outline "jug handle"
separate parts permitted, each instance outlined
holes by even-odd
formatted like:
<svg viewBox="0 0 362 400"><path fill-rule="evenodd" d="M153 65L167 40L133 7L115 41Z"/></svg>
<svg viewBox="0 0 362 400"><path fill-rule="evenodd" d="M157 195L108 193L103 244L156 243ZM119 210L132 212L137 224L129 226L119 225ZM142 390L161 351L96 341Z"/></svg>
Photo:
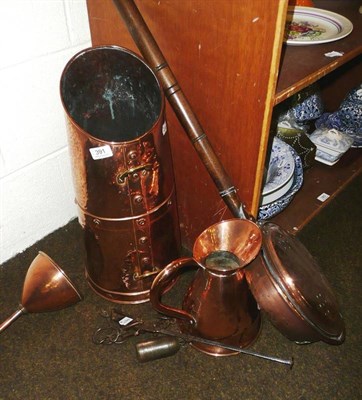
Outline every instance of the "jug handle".
<svg viewBox="0 0 362 400"><path fill-rule="evenodd" d="M178 318L189 321L192 325L196 325L196 321L194 317L186 311L166 305L161 302L161 298L166 288L171 282L171 281L180 270L185 267L189 264L194 264L198 267L198 263L191 256L186 258L181 258L174 261L169 264L162 270L158 274L154 280L151 287L150 292L150 301L155 310L168 316Z"/></svg>

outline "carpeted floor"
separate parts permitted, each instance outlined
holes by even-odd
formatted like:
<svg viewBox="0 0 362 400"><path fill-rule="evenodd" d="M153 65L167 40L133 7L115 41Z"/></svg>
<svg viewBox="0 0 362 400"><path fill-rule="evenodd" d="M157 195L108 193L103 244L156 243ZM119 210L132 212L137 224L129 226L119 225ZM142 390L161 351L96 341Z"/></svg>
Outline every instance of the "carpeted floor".
<svg viewBox="0 0 362 400"><path fill-rule="evenodd" d="M359 177L324 209L298 236L316 258L337 294L347 327L347 338L342 346L332 346L321 342L302 346L289 341L276 330L264 316L261 334L252 349L259 352L284 358L294 357L295 365L291 371L285 366L246 355L217 358L206 355L186 346L174 356L142 364L137 361L135 354L135 344L141 338L133 338L124 344L108 346L98 346L92 343L92 333L105 322L99 313L103 310L109 311L114 305L100 298L89 289L83 275L83 252L81 231L76 220L53 233L0 267L0 319L3 320L17 308L20 301L24 277L30 263L40 250L50 255L66 272L85 298L76 305L57 312L24 315L0 335L0 399L44 400L49 399L179 399L213 399L344 400L362 399L362 348L361 292L362 282L361 209L362 177ZM152 315L151 305L123 306L126 312L139 316ZM172 293L175 301L181 300L183 287L181 283Z"/></svg>

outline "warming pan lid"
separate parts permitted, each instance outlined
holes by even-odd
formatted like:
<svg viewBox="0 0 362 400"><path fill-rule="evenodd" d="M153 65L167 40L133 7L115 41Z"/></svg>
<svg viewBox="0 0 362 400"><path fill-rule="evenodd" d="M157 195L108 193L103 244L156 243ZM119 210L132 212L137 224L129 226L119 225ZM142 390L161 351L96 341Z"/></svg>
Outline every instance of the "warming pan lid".
<svg viewBox="0 0 362 400"><path fill-rule="evenodd" d="M329 283L316 262L309 252L299 240L278 226L272 223L263 223L261 227L263 234L263 254L262 261L255 270L252 263L246 274L252 291L261 308L265 311L272 322L278 320L277 328L288 337L291 329L291 320L280 315L279 300L270 309L270 304L266 304L267 298L262 292L258 283L259 279L268 277L273 285L270 285L283 303L283 307L288 306L297 320L297 325L306 325L307 330L312 331L316 338L332 344L339 344L343 342L345 337L345 327L336 297ZM295 341L308 342L313 341L306 337ZM260 271L261 267L265 271Z"/></svg>

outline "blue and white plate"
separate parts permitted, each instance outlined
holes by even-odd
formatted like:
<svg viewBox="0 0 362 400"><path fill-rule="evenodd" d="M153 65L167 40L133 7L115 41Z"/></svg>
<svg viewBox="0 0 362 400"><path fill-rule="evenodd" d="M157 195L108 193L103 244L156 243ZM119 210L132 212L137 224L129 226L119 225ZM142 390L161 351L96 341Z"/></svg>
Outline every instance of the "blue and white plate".
<svg viewBox="0 0 362 400"><path fill-rule="evenodd" d="M292 187L295 167L295 162L292 151L292 147L280 139L276 137L273 140L272 148L266 180L262 193L262 205L268 204L282 197Z"/></svg>
<svg viewBox="0 0 362 400"><path fill-rule="evenodd" d="M260 207L259 209L258 220L266 220L271 218L279 213L285 209L290 203L296 194L300 189L303 183L303 173L302 160L295 151L295 150L291 148L291 151L293 155L295 164L295 169L293 181L292 185L289 191L277 200L269 204Z"/></svg>

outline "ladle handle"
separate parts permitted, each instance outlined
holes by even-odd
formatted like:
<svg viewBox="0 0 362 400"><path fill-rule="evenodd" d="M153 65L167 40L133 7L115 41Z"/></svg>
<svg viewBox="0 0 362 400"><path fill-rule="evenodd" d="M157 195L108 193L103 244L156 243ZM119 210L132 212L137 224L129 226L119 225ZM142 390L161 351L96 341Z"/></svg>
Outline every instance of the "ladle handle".
<svg viewBox="0 0 362 400"><path fill-rule="evenodd" d="M211 145L205 132L167 62L152 34L133 0L113 0L113 1L125 23L127 28L145 60L150 66L158 78L162 86L166 96L178 119L195 149L218 190L219 194L235 218L254 219L247 212L244 205L239 198L237 191L220 160Z"/></svg>
<svg viewBox="0 0 362 400"><path fill-rule="evenodd" d="M3 322L0 325L0 333L1 333L10 325L23 314L27 312L26 311L24 307L20 306L19 309L10 316Z"/></svg>
<svg viewBox="0 0 362 400"><path fill-rule="evenodd" d="M152 284L150 291L150 301L155 310L166 315L170 317L183 319L188 321L192 324L196 324L196 321L194 317L186 311L163 304L161 301L162 296L164 292L171 282L172 279L179 273L181 269L191 264L198 265L196 261L191 257L186 258L181 258L174 261L169 264L157 275Z"/></svg>

